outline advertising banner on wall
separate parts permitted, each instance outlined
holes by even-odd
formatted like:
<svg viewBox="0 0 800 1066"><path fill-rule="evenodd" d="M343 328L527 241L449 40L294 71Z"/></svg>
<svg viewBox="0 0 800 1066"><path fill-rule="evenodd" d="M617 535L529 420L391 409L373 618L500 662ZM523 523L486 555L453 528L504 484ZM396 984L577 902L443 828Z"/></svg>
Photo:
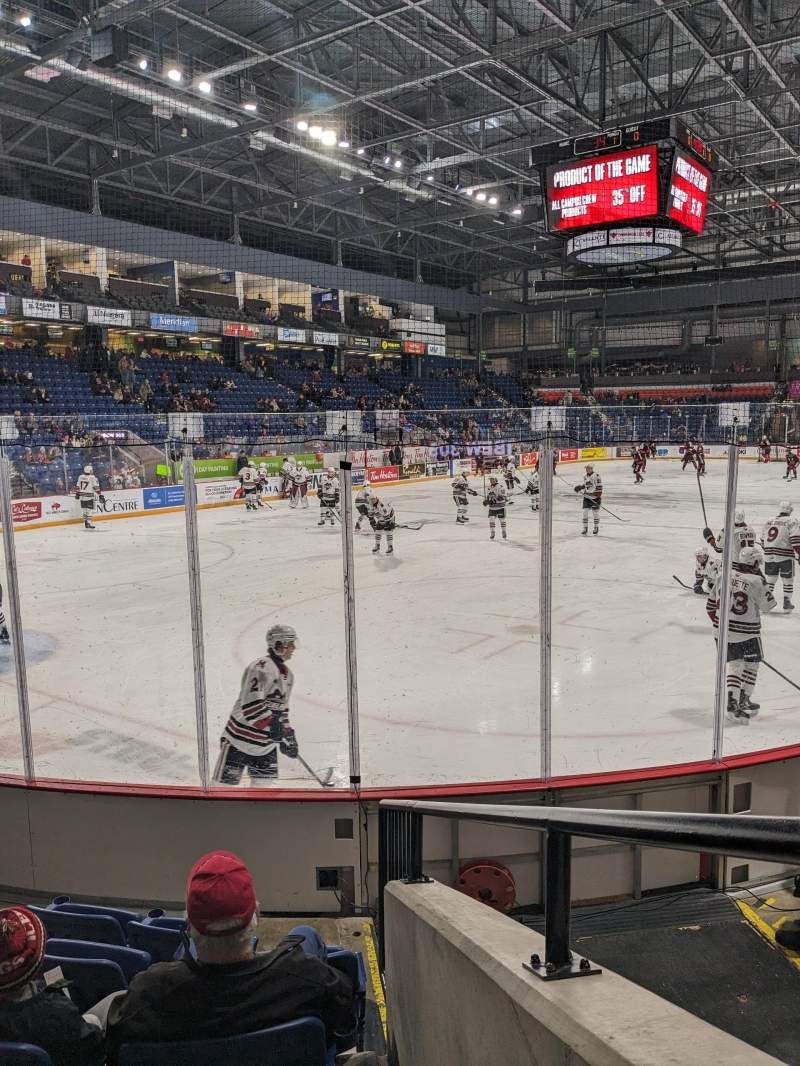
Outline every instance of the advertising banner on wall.
<svg viewBox="0 0 800 1066"><path fill-rule="evenodd" d="M582 448L580 451L580 459L604 459L606 455L606 449L603 447L591 447L589 448Z"/></svg>
<svg viewBox="0 0 800 1066"><path fill-rule="evenodd" d="M422 355L426 354L427 345L423 342L412 340L406 340L402 342L402 352L406 354L418 355Z"/></svg>
<svg viewBox="0 0 800 1066"><path fill-rule="evenodd" d="M122 327L130 327L132 324L132 315L130 311L124 309L87 306L87 323L94 324Z"/></svg>
<svg viewBox="0 0 800 1066"><path fill-rule="evenodd" d="M185 502L185 492L183 484L173 486L162 486L143 489L143 506L145 510L173 507L182 507Z"/></svg>
<svg viewBox="0 0 800 1066"><path fill-rule="evenodd" d="M7 310L6 295L1 293L0 294L0 315L5 315Z"/></svg>
<svg viewBox="0 0 800 1066"><path fill-rule="evenodd" d="M449 462L445 461L441 461L439 462L427 464L426 471L427 476L440 476L449 474Z"/></svg>
<svg viewBox="0 0 800 1066"><path fill-rule="evenodd" d="M400 468L395 465L390 466L383 466L372 468L367 468L367 479L370 484L376 484L395 481L399 479L399 474Z"/></svg>
<svg viewBox="0 0 800 1066"><path fill-rule="evenodd" d="M296 343L306 343L306 331L303 329L284 327L277 327L277 341Z"/></svg>
<svg viewBox="0 0 800 1066"><path fill-rule="evenodd" d="M198 329L198 319L193 317L161 313L150 313L150 328L162 330L169 332L178 332L195 333Z"/></svg>
<svg viewBox="0 0 800 1066"><path fill-rule="evenodd" d="M475 468L475 463L474 459L466 458L460 458L451 460L451 470L453 475L464 473L468 474L473 472Z"/></svg>
<svg viewBox="0 0 800 1066"><path fill-rule="evenodd" d="M371 347L370 337L356 336L351 335L347 337L347 346L351 348L368 349Z"/></svg>
<svg viewBox="0 0 800 1066"><path fill-rule="evenodd" d="M23 525L30 522L38 523L43 522L63 521L78 516L79 510L78 504L74 497L66 496L50 496L40 498L16 500L12 505L13 520L14 524Z"/></svg>
<svg viewBox="0 0 800 1066"><path fill-rule="evenodd" d="M427 343L427 354L432 356L443 357L446 355L446 347L444 344L436 343Z"/></svg>
<svg viewBox="0 0 800 1066"><path fill-rule="evenodd" d="M398 354L402 351L402 346L401 341L389 339L381 339L378 344L378 350L382 352Z"/></svg>
<svg viewBox="0 0 800 1066"><path fill-rule="evenodd" d="M23 315L28 317L55 320L60 320L61 316L60 305L57 301L52 301L22 298L22 307Z"/></svg>
<svg viewBox="0 0 800 1066"><path fill-rule="evenodd" d="M223 322L222 332L224 336L237 337L248 339L260 339L262 335L261 330L258 325L241 322Z"/></svg>
<svg viewBox="0 0 800 1066"><path fill-rule="evenodd" d="M413 462L409 463L404 462L401 471L401 477L404 479L416 478L425 476L426 470L426 464Z"/></svg>
<svg viewBox="0 0 800 1066"><path fill-rule="evenodd" d="M312 341L315 345L330 346L338 346L339 341L339 337L338 333L328 332L313 331L312 337Z"/></svg>

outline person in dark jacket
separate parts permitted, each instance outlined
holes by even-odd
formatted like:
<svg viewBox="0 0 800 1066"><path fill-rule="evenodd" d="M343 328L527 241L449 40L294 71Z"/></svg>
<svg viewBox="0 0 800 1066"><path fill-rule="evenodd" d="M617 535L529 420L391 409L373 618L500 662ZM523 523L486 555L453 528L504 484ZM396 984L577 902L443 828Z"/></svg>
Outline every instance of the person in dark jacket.
<svg viewBox="0 0 800 1066"><path fill-rule="evenodd" d="M253 942L259 911L251 876L243 861L231 853L218 851L202 857L189 872L186 896L188 930L197 959L188 952L182 961L156 964L134 977L127 992L112 1002L106 1016L107 1062L113 1066L121 1044L145 1041L163 1042L244 1034L310 1015L319 1018L325 1026L329 1044L337 1033L350 1033L356 1024L354 989L347 977L325 963L325 944L310 927L297 927L272 951L256 955Z"/></svg>
<svg viewBox="0 0 800 1066"><path fill-rule="evenodd" d="M54 1066L100 1066L105 1060L102 1029L87 1022L65 991L69 984L62 978L48 984L41 975L47 937L42 923L38 917L25 907L17 906L0 910L0 1041L33 1044L48 1052Z"/></svg>

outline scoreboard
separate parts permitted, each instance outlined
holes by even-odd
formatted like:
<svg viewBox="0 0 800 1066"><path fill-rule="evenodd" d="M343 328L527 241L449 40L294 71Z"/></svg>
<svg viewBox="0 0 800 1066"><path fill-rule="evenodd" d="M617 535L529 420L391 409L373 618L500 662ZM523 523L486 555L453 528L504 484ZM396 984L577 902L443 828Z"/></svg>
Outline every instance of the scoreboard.
<svg viewBox="0 0 800 1066"><path fill-rule="evenodd" d="M673 157L668 190L666 213L668 218L684 226L697 235L703 232L711 179L711 174L708 168L680 148L676 148Z"/></svg>
<svg viewBox="0 0 800 1066"><path fill-rule="evenodd" d="M657 215L659 210L657 147L650 146L571 161L549 167L546 172L546 201L548 226L551 232L565 232L582 227L640 219Z"/></svg>

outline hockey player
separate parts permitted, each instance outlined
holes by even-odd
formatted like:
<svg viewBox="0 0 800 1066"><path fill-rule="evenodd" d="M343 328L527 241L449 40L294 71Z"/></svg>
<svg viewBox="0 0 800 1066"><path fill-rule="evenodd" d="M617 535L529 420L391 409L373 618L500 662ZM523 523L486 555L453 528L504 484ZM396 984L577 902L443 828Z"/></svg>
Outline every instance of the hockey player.
<svg viewBox="0 0 800 1066"><path fill-rule="evenodd" d="M538 470L534 469L528 476L527 483L524 492L531 496L531 507L532 511L538 511L540 508L540 483Z"/></svg>
<svg viewBox="0 0 800 1066"><path fill-rule="evenodd" d="M354 527L355 532L359 532L364 518L372 525L371 511L373 506L372 501L375 499L373 491L369 485L365 485L357 494L355 498L355 505L359 516Z"/></svg>
<svg viewBox="0 0 800 1066"><path fill-rule="evenodd" d="M681 468L682 472L690 462L696 470L695 451L695 446L693 440L689 440L684 446L684 453Z"/></svg>
<svg viewBox="0 0 800 1066"><path fill-rule="evenodd" d="M646 464L646 460L643 453L642 446L632 449L632 468L635 479L635 484L639 484L645 482L641 472L645 469Z"/></svg>
<svg viewBox="0 0 800 1066"><path fill-rule="evenodd" d="M257 506L263 508L264 504L262 498L266 493L268 487L269 473L267 463L261 462L258 467L258 492L256 496Z"/></svg>
<svg viewBox="0 0 800 1066"><path fill-rule="evenodd" d="M0 584L0 646L6 646L10 645L10 635L7 626L4 614L2 610L2 587Z"/></svg>
<svg viewBox="0 0 800 1066"><path fill-rule="evenodd" d="M738 562L732 562L730 594L731 598L727 654L727 716L730 721L745 725L757 712L760 706L751 700L759 665L763 658L761 639L761 613L773 610L776 604L770 588L761 575L757 548L747 546L741 550ZM719 627L719 599L720 581L718 577L708 595L706 608L716 631Z"/></svg>
<svg viewBox="0 0 800 1066"><path fill-rule="evenodd" d="M99 490L99 482L93 471L93 467L87 464L77 479L75 497L79 500L85 529L93 531L96 527L91 521L91 515L95 508L98 499L103 503L103 497Z"/></svg>
<svg viewBox="0 0 800 1066"><path fill-rule="evenodd" d="M774 588L780 575L783 587L783 609L788 612L794 609L792 601L795 566L795 555L800 556L800 524L792 517L793 505L787 500L782 500L779 505L779 512L777 516L766 523L763 529L761 541L764 548L766 579L771 593Z"/></svg>
<svg viewBox="0 0 800 1066"><path fill-rule="evenodd" d="M704 476L706 472L706 465L704 449L702 442L698 442L695 449L695 456L697 467L698 476Z"/></svg>
<svg viewBox="0 0 800 1066"><path fill-rule="evenodd" d="M759 444L759 451L758 462L769 463L771 460L771 443L767 435L763 435Z"/></svg>
<svg viewBox="0 0 800 1066"><path fill-rule="evenodd" d="M267 655L250 664L243 674L240 693L227 722L220 743L220 752L213 776L215 784L238 785L246 768L253 786L266 779L276 779L278 775L278 749L289 758L297 758L299 750L294 730L289 723L289 704L294 678L293 673L286 664L296 650L297 632L290 626L279 624L271 627L266 634Z"/></svg>
<svg viewBox="0 0 800 1066"><path fill-rule="evenodd" d="M468 495L477 496L477 492L469 487L468 481L465 473L461 472L454 479L452 483L453 500L456 506L457 513L456 518L457 524L464 524L470 520L467 513L468 507Z"/></svg>
<svg viewBox="0 0 800 1066"><path fill-rule="evenodd" d="M701 548L695 554L695 575L693 591L698 594L702 595L711 590L719 572L720 565L717 559L711 557L707 548Z"/></svg>
<svg viewBox="0 0 800 1066"><path fill-rule="evenodd" d="M308 508L309 504L308 495L308 486L311 479L311 474L305 465L301 463L295 469L293 477L296 491L295 507L299 499L300 506L304 509Z"/></svg>
<svg viewBox="0 0 800 1066"><path fill-rule="evenodd" d="M293 484L293 472L296 462L293 455L288 455L281 466L281 474L282 478L281 493L282 498L290 497Z"/></svg>
<svg viewBox="0 0 800 1066"><path fill-rule="evenodd" d="M737 509L734 513L734 528L732 540L733 561L738 563L741 550L745 547L753 547L756 543L756 537L754 529L746 523L745 515L743 509ZM704 538L718 554L722 554L724 542L724 526L715 537L707 526L703 531Z"/></svg>
<svg viewBox="0 0 800 1066"><path fill-rule="evenodd" d="M603 488L600 475L595 472L592 463L585 466L585 476L583 481L574 488L575 493L582 493L583 498L582 509L582 535L587 535L589 512L593 511L593 535L597 535L599 531L600 510Z"/></svg>
<svg viewBox="0 0 800 1066"><path fill-rule="evenodd" d="M258 507L259 481L259 473L251 460L246 466L242 467L239 473L239 480L243 497L247 511L255 511Z"/></svg>
<svg viewBox="0 0 800 1066"><path fill-rule="evenodd" d="M334 468L328 467L322 477L319 490L320 518L318 522L319 527L324 525L327 518L331 526L335 524L334 520L339 505L340 487Z"/></svg>
<svg viewBox="0 0 800 1066"><path fill-rule="evenodd" d="M639 450L642 462L641 474L646 470L649 453L648 445L644 442L639 443Z"/></svg>
<svg viewBox="0 0 800 1066"><path fill-rule="evenodd" d="M390 504L384 501L379 501L375 497L372 515L372 521L375 537L375 544L372 550L373 555L380 552L382 534L386 533L386 555L393 555L393 533L396 525L394 508Z"/></svg>
<svg viewBox="0 0 800 1066"><path fill-rule="evenodd" d="M503 470L503 475L505 480L505 484L508 492L512 492L515 484L520 485L521 483L516 475L516 467L514 461L510 458L506 463Z"/></svg>
<svg viewBox="0 0 800 1066"><path fill-rule="evenodd" d="M797 469L800 459L794 446L787 446L786 453L786 472L782 479L786 480L797 480Z"/></svg>
<svg viewBox="0 0 800 1066"><path fill-rule="evenodd" d="M490 539L495 540L496 519L499 519L502 537L503 541L507 539L506 511L508 500L505 488L501 487L497 477L493 476L489 478L489 487L482 504L489 508L488 514L490 533Z"/></svg>

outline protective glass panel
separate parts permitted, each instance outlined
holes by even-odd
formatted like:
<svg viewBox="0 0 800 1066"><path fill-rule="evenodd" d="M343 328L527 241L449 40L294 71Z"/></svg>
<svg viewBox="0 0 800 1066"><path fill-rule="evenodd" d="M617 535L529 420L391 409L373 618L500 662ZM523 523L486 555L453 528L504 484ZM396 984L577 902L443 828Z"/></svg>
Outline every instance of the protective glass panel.
<svg viewBox="0 0 800 1066"><path fill-rule="evenodd" d="M702 575L696 576L696 552L704 549L703 526L720 522L725 478L717 431L705 407L659 409L618 407L566 410L554 494L553 607L553 774L598 773L697 760L709 756L713 724L714 648L707 619Z"/></svg>
<svg viewBox="0 0 800 1066"><path fill-rule="evenodd" d="M383 446L368 449L364 457L372 504L356 496L365 513L354 536L362 778L366 786L476 782L539 777L538 519L524 490L533 460L530 423L525 411L409 411L391 427L384 418L380 427ZM509 496L505 506L486 507L492 476ZM429 382L424 386L429 403L450 399L448 384ZM507 490L502 465L514 456L516 469Z"/></svg>
<svg viewBox="0 0 800 1066"><path fill-rule="evenodd" d="M40 777L148 783L197 784L192 668L183 514L170 512L157 517L155 508L166 485L163 427L143 417L135 429L81 427L63 446L40 425L32 438L33 462L25 455L21 464L27 497L18 504L21 521L38 528L17 539L36 769ZM93 443L75 447L74 439L89 439Z"/></svg>
<svg viewBox="0 0 800 1066"><path fill-rule="evenodd" d="M797 470L796 449L788 446L784 415L776 413L760 418L760 411L739 412L748 419L753 447L740 451L734 506L729 630L726 669L726 704L722 753L732 755L798 743L800 736L796 712L798 678L794 611L797 558L800 547L796 483ZM740 424L736 432L741 440L747 432ZM755 558L744 548L755 544Z"/></svg>
<svg viewBox="0 0 800 1066"><path fill-rule="evenodd" d="M21 774L23 770L20 724L14 655L10 637L11 620L6 567L6 558L3 541L0 536L0 774Z"/></svg>
<svg viewBox="0 0 800 1066"><path fill-rule="evenodd" d="M324 440L307 436L309 431L321 428L311 415L305 427L295 427L293 418L267 417L260 419L205 419L205 441L195 465L199 506L198 522L203 601L210 761L214 785L317 789L324 782L341 788L349 784L342 578L342 545L337 483L326 481L325 507L319 497L325 468L339 463L324 453ZM291 655L285 645L297 645Z"/></svg>

